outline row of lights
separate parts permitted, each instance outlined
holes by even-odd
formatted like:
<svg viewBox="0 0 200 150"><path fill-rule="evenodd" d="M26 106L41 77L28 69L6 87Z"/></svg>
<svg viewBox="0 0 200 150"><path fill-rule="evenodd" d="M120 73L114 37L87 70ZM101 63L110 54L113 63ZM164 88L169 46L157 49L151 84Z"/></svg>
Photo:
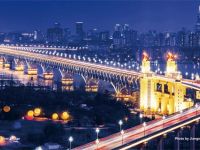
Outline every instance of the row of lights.
<svg viewBox="0 0 200 150"><path fill-rule="evenodd" d="M42 113L42 109L40 108L36 108L33 110L29 110L26 115L27 119L30 119L31 120L35 117L39 117ZM65 121L70 119L70 115L69 112L65 111L60 114L60 118ZM57 113L53 113L51 117L52 120L59 120L59 114Z"/></svg>
<svg viewBox="0 0 200 150"><path fill-rule="evenodd" d="M96 135L96 139L95 142L98 150L98 145L100 141L99 140L99 135L100 129L98 128L95 129ZM120 119L118 123L120 127L120 131L122 138L122 143L123 145L123 140L124 130L122 129L123 121L121 120ZM71 146L73 141L74 140L72 136L71 135L68 139L70 146L69 144L70 148L69 149L71 150Z"/></svg>

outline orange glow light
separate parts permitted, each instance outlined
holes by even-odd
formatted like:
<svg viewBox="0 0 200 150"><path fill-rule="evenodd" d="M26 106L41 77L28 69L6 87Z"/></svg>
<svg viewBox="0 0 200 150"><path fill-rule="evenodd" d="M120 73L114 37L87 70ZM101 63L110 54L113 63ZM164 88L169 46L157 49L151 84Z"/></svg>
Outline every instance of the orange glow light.
<svg viewBox="0 0 200 150"><path fill-rule="evenodd" d="M6 142L4 137L2 136L0 136L0 146L5 145Z"/></svg>
<svg viewBox="0 0 200 150"><path fill-rule="evenodd" d="M11 109L10 106L4 106L3 109L3 111L7 113L8 111L9 113Z"/></svg>
<svg viewBox="0 0 200 150"><path fill-rule="evenodd" d="M34 116L39 116L41 113L41 109L39 108L35 108L34 111Z"/></svg>
<svg viewBox="0 0 200 150"><path fill-rule="evenodd" d="M148 61L149 59L149 57L147 53L145 52L144 51L142 55L143 57L143 61Z"/></svg>
<svg viewBox="0 0 200 150"><path fill-rule="evenodd" d="M170 52L168 52L167 55L167 61L175 61L173 60L177 59L177 55L175 55Z"/></svg>
<svg viewBox="0 0 200 150"><path fill-rule="evenodd" d="M64 120L68 120L70 116L68 112L64 112L61 114L61 118Z"/></svg>
<svg viewBox="0 0 200 150"><path fill-rule="evenodd" d="M52 116L52 120L58 120L59 118L58 114L57 113L53 113Z"/></svg>

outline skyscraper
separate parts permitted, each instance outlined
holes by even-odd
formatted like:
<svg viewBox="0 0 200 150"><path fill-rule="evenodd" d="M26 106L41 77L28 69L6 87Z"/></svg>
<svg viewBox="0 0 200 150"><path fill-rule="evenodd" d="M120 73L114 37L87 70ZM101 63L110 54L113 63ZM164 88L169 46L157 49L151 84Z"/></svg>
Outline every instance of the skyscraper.
<svg viewBox="0 0 200 150"><path fill-rule="evenodd" d="M48 42L55 43L64 41L63 40L63 30L64 29L60 28L60 24L56 22L55 21L54 26L55 27L47 29L47 38Z"/></svg>
<svg viewBox="0 0 200 150"><path fill-rule="evenodd" d="M200 32L200 5L198 11L197 19L195 27L195 31L198 32Z"/></svg>
<svg viewBox="0 0 200 150"><path fill-rule="evenodd" d="M79 38L83 39L84 35L83 24L83 22L76 22L76 33L79 37Z"/></svg>

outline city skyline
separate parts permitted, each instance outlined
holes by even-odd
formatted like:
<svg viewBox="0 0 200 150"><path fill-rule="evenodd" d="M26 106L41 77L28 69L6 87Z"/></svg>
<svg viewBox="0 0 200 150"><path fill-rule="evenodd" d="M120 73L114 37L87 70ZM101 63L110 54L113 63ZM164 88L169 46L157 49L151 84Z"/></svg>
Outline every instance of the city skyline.
<svg viewBox="0 0 200 150"><path fill-rule="evenodd" d="M27 2L21 1L2 1L0 7L0 20L2 20L0 26L0 31L3 32L29 31L37 29L41 29L42 31L46 31L46 28L52 26L53 22L56 21L60 22L62 27L64 28L68 27L74 31L74 26L75 22L80 21L84 21L84 29L87 30L94 28L98 28L100 30L113 30L113 26L117 23L122 24L129 24L135 30L142 32L148 31L149 30L166 31L172 32L177 31L184 27L193 31L197 16L199 1L186 1L182 2L178 1L166 1L162 2L158 1L149 1L151 2L143 1L126 1L122 3L122 1L115 1L117 2L109 1L94 1L96 2L81 0L83 1L49 1L47 4L47 1L34 2L31 0ZM20 9L22 11L17 11ZM103 19L96 19L101 18Z"/></svg>

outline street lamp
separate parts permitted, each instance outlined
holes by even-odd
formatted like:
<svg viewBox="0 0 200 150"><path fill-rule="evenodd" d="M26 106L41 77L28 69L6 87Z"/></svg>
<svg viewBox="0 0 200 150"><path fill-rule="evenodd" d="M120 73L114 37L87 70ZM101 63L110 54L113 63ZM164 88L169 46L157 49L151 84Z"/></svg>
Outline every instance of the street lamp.
<svg viewBox="0 0 200 150"><path fill-rule="evenodd" d="M121 121L120 119L118 123L120 127L120 133L121 131L121 127L123 123L122 119Z"/></svg>
<svg viewBox="0 0 200 150"><path fill-rule="evenodd" d="M145 132L146 122L143 122L144 131L144 135L145 137Z"/></svg>
<svg viewBox="0 0 200 150"><path fill-rule="evenodd" d="M70 150L71 150L71 144L73 141L73 137L71 135L68 140L69 140L70 146Z"/></svg>
<svg viewBox="0 0 200 150"><path fill-rule="evenodd" d="M122 137L122 146L123 144L123 140L124 130L120 130L122 131L120 132Z"/></svg>
<svg viewBox="0 0 200 150"><path fill-rule="evenodd" d="M143 115L141 112L139 116L140 118L140 123L142 123Z"/></svg>
<svg viewBox="0 0 200 150"><path fill-rule="evenodd" d="M163 121L163 130L164 128L164 121L166 117L163 115L162 119Z"/></svg>
<svg viewBox="0 0 200 150"><path fill-rule="evenodd" d="M100 129L99 128L95 128L97 129L95 130L97 134L97 138L98 140L98 135L100 131Z"/></svg>
<svg viewBox="0 0 200 150"><path fill-rule="evenodd" d="M96 144L98 150L99 139L96 139L96 141L95 139Z"/></svg>

